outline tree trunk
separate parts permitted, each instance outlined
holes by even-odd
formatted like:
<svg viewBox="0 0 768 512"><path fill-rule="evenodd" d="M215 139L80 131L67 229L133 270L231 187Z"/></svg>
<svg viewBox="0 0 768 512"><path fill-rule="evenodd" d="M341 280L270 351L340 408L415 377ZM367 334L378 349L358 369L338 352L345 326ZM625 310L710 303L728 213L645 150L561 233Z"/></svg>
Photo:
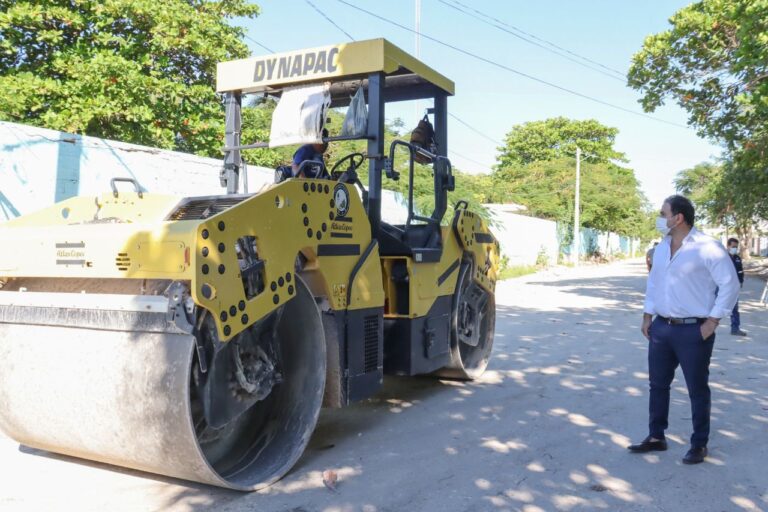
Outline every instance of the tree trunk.
<svg viewBox="0 0 768 512"><path fill-rule="evenodd" d="M750 252L750 248L752 244L752 240L754 233L752 226L747 225L745 226L738 226L734 229L739 240L739 252L742 260L747 260L751 258Z"/></svg>

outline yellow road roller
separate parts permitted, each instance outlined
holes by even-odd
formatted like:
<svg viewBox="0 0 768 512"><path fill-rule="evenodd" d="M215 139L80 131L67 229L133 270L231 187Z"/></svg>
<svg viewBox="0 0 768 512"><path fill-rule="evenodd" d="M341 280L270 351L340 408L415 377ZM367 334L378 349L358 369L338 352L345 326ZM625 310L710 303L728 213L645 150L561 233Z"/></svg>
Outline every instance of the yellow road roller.
<svg viewBox="0 0 768 512"><path fill-rule="evenodd" d="M11 438L30 447L232 489L255 490L270 485L287 473L306 447L322 407L342 407L375 394L382 384L384 374L474 379L484 371L492 351L499 245L483 220L461 201L449 210L446 196L455 183L447 153L447 98L454 93L454 83L382 38L221 63L217 73L217 89L224 96L226 123L222 184L227 194L186 198L146 192L133 179L114 179L101 196L75 197L0 225L0 405L0 428ZM320 133L318 142L358 139L367 151L347 155L309 179L293 172L255 194L239 192L243 165L242 150L276 143L240 141L242 100L248 93L279 98L285 144L294 140L284 129L292 111L301 127L298 138ZM385 103L418 99L434 101L425 123L433 132L415 142L396 140L385 148ZM345 107L360 87L366 99L367 122L362 132L336 137L322 136L323 108L312 110L315 100L297 101L304 90L320 96L320 106ZM407 222L396 225L381 220L382 179L402 179L409 181ZM434 210L429 214L415 209L412 179L419 170L434 175ZM363 185L355 170L368 163L368 183Z"/></svg>

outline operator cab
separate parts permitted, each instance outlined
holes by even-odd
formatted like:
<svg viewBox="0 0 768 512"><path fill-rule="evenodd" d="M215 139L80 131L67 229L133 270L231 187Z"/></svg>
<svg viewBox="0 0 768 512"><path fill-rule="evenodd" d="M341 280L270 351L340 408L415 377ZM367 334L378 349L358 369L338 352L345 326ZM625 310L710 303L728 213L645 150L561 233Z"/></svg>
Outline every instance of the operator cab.
<svg viewBox="0 0 768 512"><path fill-rule="evenodd" d="M390 146L385 175L394 180L399 180L400 176L395 159L398 147L407 149L408 158L408 216L405 224L397 225L382 222L378 238L380 246L380 254L390 256L411 256L416 263L439 262L442 252L442 234L441 223L447 208L447 192L455 189L450 159L432 152L420 145L395 139ZM434 191L434 210L429 216L419 215L415 210L413 194L416 168L416 161L423 163L430 163L432 168Z"/></svg>
<svg viewBox="0 0 768 512"><path fill-rule="evenodd" d="M241 60L219 64L217 75L217 91L225 94L226 116L225 165L221 182L226 185L229 193L237 193L239 171L242 165L241 150L304 143L325 143L343 140L367 140L366 153L351 153L341 158L329 169L318 160L307 160L298 164L305 176L353 184L359 188L371 227L372 236L378 240L380 255L412 257L415 263L439 262L443 248L441 223L447 208L447 192L454 188L451 164L447 157L447 98L455 93L453 82L384 39L376 39ZM428 111L434 118L433 144L427 146L395 139L386 149L384 138L385 103L391 102L432 99L435 104ZM242 145L240 141L240 113L242 94L253 93L280 98L275 114L285 105L282 121L273 119L270 142ZM352 95L361 88L369 110L365 132L350 136L329 137L321 135L325 118L325 108L350 106ZM402 172L408 172L408 215L405 224L389 224L381 220L382 177L398 181ZM417 160L431 164L434 184L434 209L429 216L419 214L414 203L414 172L424 172L424 168L414 166ZM296 176L297 172L288 165L276 169L275 179L277 183ZM367 159L369 163L368 188L360 182L357 171ZM290 134L291 119L300 126ZM315 110L307 111L306 105L315 106ZM307 118L313 129L307 130ZM290 114L290 107L300 114Z"/></svg>

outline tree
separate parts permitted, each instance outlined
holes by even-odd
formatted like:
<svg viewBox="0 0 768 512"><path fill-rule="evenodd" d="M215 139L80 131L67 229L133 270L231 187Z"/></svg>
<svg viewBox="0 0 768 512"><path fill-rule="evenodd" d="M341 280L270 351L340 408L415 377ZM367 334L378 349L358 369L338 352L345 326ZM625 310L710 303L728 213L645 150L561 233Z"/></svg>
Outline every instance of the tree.
<svg viewBox="0 0 768 512"><path fill-rule="evenodd" d="M243 30L229 24L228 19L235 17L254 18L260 9L246 0L107 0L97 2L72 0L0 0L0 113L0 119L95 136L213 156L221 156L223 125L223 108L214 86L216 63L247 56L248 50L242 40Z"/></svg>
<svg viewBox="0 0 768 512"><path fill-rule="evenodd" d="M744 258L750 257L748 252L753 234L753 229L759 217L759 210L755 205L762 199L756 198L744 200L742 194L736 189L743 188L734 181L733 174L738 171L735 163L725 159L721 164L703 163L679 172L674 182L677 191L687 196L695 205L698 217L702 219L704 224L717 225L733 228L737 236L743 242L740 246Z"/></svg>
<svg viewBox="0 0 768 512"><path fill-rule="evenodd" d="M640 51L635 54L628 76L628 84L642 93L641 104L646 111L652 112L669 100L674 101L688 113L689 124L697 128L699 134L721 143L725 149L727 162L721 182L727 188L732 203L764 218L768 216L768 88L768 45L764 36L768 31L768 0L701 0L676 12L670 19L670 29L647 37Z"/></svg>
<svg viewBox="0 0 768 512"><path fill-rule="evenodd" d="M491 176L478 176L466 173L454 167L453 172L457 189L448 193L449 205L460 199L467 200L471 208L482 215L487 213L482 204L488 201L488 192L492 190ZM271 120L276 104L272 99L260 99L255 102L246 104L243 109L243 142L269 141ZM414 200L415 208L419 214L430 215L434 208L434 187L432 167L416 163L414 167ZM247 150L243 152L244 159L250 164L274 168L279 165L289 164L298 145L278 148ZM396 181L383 177L382 184L383 188L401 193L406 198L408 193L408 152L401 149L395 154L395 168L400 174L400 179ZM326 155L326 161L330 166L343 157L354 152L367 153L367 141L358 141L338 141L330 143ZM395 118L385 126L385 147L387 151L392 141L398 138L405 139L404 122L399 118ZM339 111L331 109L328 113L329 122L327 126L330 136L339 135L344 117ZM362 183L367 186L368 180L368 165L364 164L357 172ZM446 215L442 222L449 222L452 216Z"/></svg>
<svg viewBox="0 0 768 512"><path fill-rule="evenodd" d="M647 202L632 171L615 163L626 161L624 154L615 150L614 143L618 130L593 120L580 121L560 117L515 125L507 135L505 148L501 148L493 174L493 186L488 195L491 202L513 202L525 205L530 214L572 225L575 189L575 159L576 147L583 149L580 221L585 225L602 231L611 231L629 236L648 237L650 226Z"/></svg>
<svg viewBox="0 0 768 512"><path fill-rule="evenodd" d="M696 210L697 224L716 225L722 223L725 211L721 202L722 194L723 166L708 162L703 162L691 168L679 172L674 180L676 190L687 197L694 203Z"/></svg>
<svg viewBox="0 0 768 512"><path fill-rule="evenodd" d="M768 31L768 0L702 0L679 10L670 19L671 29L646 38L640 51L634 55L628 78L629 85L642 93L641 104L646 111L653 111L671 98L689 113L689 123L697 127L701 135L714 138L723 142L732 150L754 140L756 135L764 136L768 119L768 47L765 43L765 35Z"/></svg>
<svg viewBox="0 0 768 512"><path fill-rule="evenodd" d="M764 151L768 146L767 144L760 150L756 144L752 149L734 152L725 160L723 182L727 184L733 203L738 205L756 219L768 219L768 155Z"/></svg>
<svg viewBox="0 0 768 512"><path fill-rule="evenodd" d="M580 217L583 225L602 231L610 231L633 237L647 237L649 224L645 199L639 189L639 185L632 170L608 163L591 164L584 162L581 171L581 186ZM504 168L503 174L497 172L495 187L500 196L526 206L529 214L572 225L575 189L575 158L560 158Z"/></svg>
<svg viewBox="0 0 768 512"><path fill-rule="evenodd" d="M505 138L505 145L500 149L497 168L503 168L515 164L521 164L574 156L578 145L582 150L585 161L597 162L626 161L625 155L615 150L614 145L618 129L605 126L595 120L574 120L560 117L530 122L514 126Z"/></svg>

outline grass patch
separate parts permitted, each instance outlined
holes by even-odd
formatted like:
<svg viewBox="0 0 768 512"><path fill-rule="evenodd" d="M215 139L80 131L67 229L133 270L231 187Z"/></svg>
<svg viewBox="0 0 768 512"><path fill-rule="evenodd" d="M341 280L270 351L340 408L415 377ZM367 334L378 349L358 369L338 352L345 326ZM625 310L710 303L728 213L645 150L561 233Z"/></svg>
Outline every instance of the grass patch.
<svg viewBox="0 0 768 512"><path fill-rule="evenodd" d="M517 266L512 266L506 267L501 270L499 275L499 279L502 280L518 277L534 273L541 268L534 265L519 265Z"/></svg>

